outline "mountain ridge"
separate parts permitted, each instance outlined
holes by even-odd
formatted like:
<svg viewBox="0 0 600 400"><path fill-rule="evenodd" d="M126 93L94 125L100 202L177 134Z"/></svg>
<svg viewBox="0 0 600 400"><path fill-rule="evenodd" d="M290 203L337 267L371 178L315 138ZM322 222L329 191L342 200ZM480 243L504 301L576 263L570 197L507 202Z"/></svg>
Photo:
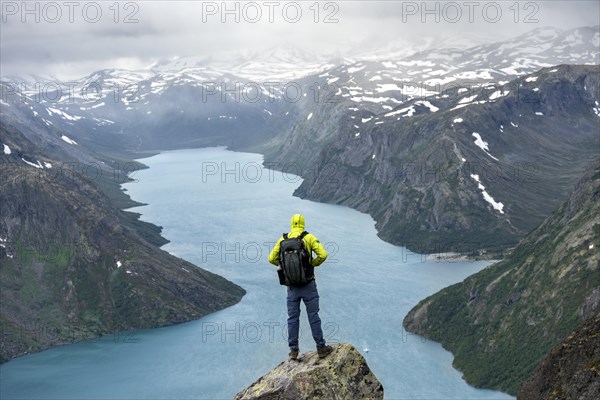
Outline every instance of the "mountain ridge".
<svg viewBox="0 0 600 400"><path fill-rule="evenodd" d="M286 140L277 139L272 148L266 150L266 161L285 166L284 160L298 162L301 170L309 171L294 195L308 199L346 205L371 214L382 239L421 253L452 251L470 254L482 251L498 253L516 244L517 239L536 226L567 197L575 180L596 157L600 111L600 68L596 66L558 66L546 68L499 86L483 87L471 92L449 91L447 98L413 99L387 112L375 113L362 110L346 110L338 104L329 104L315 117L323 128L320 135L311 126L303 132L291 131Z"/></svg>
<svg viewBox="0 0 600 400"><path fill-rule="evenodd" d="M156 243L160 228L142 222L115 206L113 201L99 186L104 184L104 190L118 185L119 180L103 182L96 175L73 169L66 154L41 141L33 142L18 130L2 121L0 125L0 141L5 149L0 154L0 173L3 178L0 193L0 281L2 341L0 345L0 362L5 362L15 357L56 345L94 338L103 335L186 322L237 303L245 293L244 289L212 273L201 269L158 248ZM101 166L101 160L86 166Z"/></svg>
<svg viewBox="0 0 600 400"><path fill-rule="evenodd" d="M541 224L522 239L509 257L421 301L404 318L403 324L406 329L438 341L455 356L453 365L464 373L464 377L469 383L479 387L490 387L516 394L519 387L531 374L538 363L556 344L565 338L584 321L600 312L600 293L597 284L600 280L600 163L596 162L578 181L570 197ZM444 326L452 326L451 332Z"/></svg>

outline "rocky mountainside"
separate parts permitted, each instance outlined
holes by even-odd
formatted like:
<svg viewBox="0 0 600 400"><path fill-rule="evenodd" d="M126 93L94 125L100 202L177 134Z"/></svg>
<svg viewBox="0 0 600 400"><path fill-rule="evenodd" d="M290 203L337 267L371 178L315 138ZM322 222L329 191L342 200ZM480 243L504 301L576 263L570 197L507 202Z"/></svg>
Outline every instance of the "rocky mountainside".
<svg viewBox="0 0 600 400"><path fill-rule="evenodd" d="M82 147L70 138L53 140L53 131L33 142L23 133L3 121L0 125L0 171L2 177L0 191L0 322L2 329L2 341L0 345L0 362L54 345L95 338L99 335L125 333L130 330L162 326L192 320L236 303L245 293L243 289L224 279L160 250L149 240L156 239L157 233L141 222L135 230L134 218L119 209L100 187L107 184L98 177L107 171L99 158L92 165L72 160L94 157L80 148L70 153L68 147ZM119 181L113 181L111 186L118 186Z"/></svg>
<svg viewBox="0 0 600 400"><path fill-rule="evenodd" d="M281 154L288 164L297 159L305 179L295 194L308 199L346 205L371 214L383 239L421 253L432 253L452 250L466 253L506 249L541 222L569 195L575 181L596 158L600 140L600 66L558 66L544 69L500 85L455 88L440 96L410 100L391 111L375 113L355 108L345 109L337 104L326 104L314 118L320 119L321 127L309 124L282 138L266 153L266 160L285 167Z"/></svg>
<svg viewBox="0 0 600 400"><path fill-rule="evenodd" d="M269 122L272 139L252 148L265 154L266 165L300 174L306 179L295 195L313 200L346 205L368 213L376 220L379 233L383 239L421 253L452 251L469 253L502 252L541 222L569 195L575 181L595 157L599 139L596 133L600 126L600 101L598 85L600 32L597 26L572 30L538 29L512 40L469 48L431 50L400 59L353 62L298 81L306 96L298 101L282 105L283 116ZM563 63L593 64L589 66L552 66Z"/></svg>
<svg viewBox="0 0 600 400"><path fill-rule="evenodd" d="M19 82L3 81L0 85L3 118L24 131L31 121L62 132L80 144L104 153L136 153L152 150L198 147L214 145L246 144L264 140L264 122L277 109L271 100L274 95L261 86L248 86L250 82L204 68L195 70L169 71L153 73L146 71L102 70L76 82L58 82L50 80L38 82ZM258 105L244 99L258 99Z"/></svg>
<svg viewBox="0 0 600 400"><path fill-rule="evenodd" d="M558 343L565 338L585 320L600 314L600 164L596 163L577 183L571 196L539 226L520 241L511 256L421 301L404 319L404 328L440 342L455 355L453 365L464 373L464 378L472 385L490 387L514 394L544 356Z"/></svg>
<svg viewBox="0 0 600 400"><path fill-rule="evenodd" d="M597 400L600 396L600 313L586 321L563 341L553 348L536 369L532 375L521 387L518 394L518 400L542 400L546 399L559 400L577 399L582 400Z"/></svg>
<svg viewBox="0 0 600 400"><path fill-rule="evenodd" d="M384 399L384 388L371 371L362 355L351 344L339 344L334 346L334 351L325 358L320 360L315 350L301 355L298 361L284 361L267 374L236 395L235 400L273 400L277 399L300 400L326 399L349 400L371 400Z"/></svg>

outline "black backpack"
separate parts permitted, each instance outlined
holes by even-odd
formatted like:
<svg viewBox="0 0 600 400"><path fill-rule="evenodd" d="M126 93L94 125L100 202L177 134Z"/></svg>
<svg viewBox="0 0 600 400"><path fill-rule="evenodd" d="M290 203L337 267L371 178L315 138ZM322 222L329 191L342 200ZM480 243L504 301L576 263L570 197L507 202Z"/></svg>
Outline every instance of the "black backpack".
<svg viewBox="0 0 600 400"><path fill-rule="evenodd" d="M293 238L289 238L287 233L283 233L283 239L280 243L280 248L279 259L280 267L279 271L280 284L288 286L303 286L310 282L314 276L314 268L310 263L310 255L304 243L303 238L309 233L304 231L297 237Z"/></svg>

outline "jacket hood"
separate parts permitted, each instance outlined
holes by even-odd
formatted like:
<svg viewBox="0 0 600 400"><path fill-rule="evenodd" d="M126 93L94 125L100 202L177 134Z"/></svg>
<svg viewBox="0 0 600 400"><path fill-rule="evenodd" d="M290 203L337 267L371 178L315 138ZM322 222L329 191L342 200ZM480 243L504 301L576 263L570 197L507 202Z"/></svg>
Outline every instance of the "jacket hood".
<svg viewBox="0 0 600 400"><path fill-rule="evenodd" d="M294 214L291 219L290 225L292 230L293 229L299 229L304 230L305 224L305 220L303 215L299 214Z"/></svg>

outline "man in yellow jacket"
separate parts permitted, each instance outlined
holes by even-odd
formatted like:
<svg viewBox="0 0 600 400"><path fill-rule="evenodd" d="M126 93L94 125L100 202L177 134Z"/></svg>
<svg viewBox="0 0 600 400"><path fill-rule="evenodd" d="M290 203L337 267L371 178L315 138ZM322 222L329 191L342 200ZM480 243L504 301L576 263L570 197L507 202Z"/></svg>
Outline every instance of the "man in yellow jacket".
<svg viewBox="0 0 600 400"><path fill-rule="evenodd" d="M323 336L319 314L319 295L317 289L316 282L313 275L311 280L305 285L300 287L288 286L287 291L288 329L288 342L290 349L289 358L293 360L297 360L299 349L298 343L299 333L300 301L304 301L313 337L317 346L317 351L320 358L324 357L332 352L332 347L326 345ZM310 262L314 268L320 265L327 259L327 253L324 247L314 235L308 233L302 239L309 254ZM302 214L294 214L291 219L291 230L286 237L291 238L300 236L304 232L305 224L305 220ZM278 266L280 262L280 243L285 238L281 237L277 242L269 255L269 262L274 265ZM313 251L317 255L313 259Z"/></svg>

